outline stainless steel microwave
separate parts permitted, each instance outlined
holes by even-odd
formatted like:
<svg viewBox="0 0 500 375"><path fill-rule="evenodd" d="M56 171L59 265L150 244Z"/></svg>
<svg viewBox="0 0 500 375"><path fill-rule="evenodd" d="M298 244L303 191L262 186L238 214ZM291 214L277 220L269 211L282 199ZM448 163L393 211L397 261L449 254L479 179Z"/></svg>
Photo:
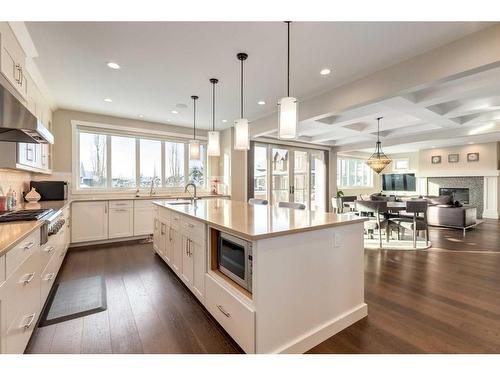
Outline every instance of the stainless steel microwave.
<svg viewBox="0 0 500 375"><path fill-rule="evenodd" d="M222 232L219 237L218 246L218 270L250 292L252 291L252 243L234 236Z"/></svg>

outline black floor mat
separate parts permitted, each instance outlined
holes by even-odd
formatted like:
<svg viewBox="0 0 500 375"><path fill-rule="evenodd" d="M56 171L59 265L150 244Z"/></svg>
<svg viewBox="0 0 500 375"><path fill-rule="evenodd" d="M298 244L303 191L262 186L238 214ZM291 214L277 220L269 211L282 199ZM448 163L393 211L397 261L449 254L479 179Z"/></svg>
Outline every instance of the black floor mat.
<svg viewBox="0 0 500 375"><path fill-rule="evenodd" d="M54 288L53 288L39 326L45 326L62 322L103 311L107 310L105 279L101 276L95 276L58 283Z"/></svg>

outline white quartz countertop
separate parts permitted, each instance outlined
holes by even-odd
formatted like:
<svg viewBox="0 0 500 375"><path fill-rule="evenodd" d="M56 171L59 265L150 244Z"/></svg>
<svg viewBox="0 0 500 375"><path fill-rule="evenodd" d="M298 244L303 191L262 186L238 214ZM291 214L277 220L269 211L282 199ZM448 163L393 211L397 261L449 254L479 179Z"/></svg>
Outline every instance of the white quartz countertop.
<svg viewBox="0 0 500 375"><path fill-rule="evenodd" d="M186 204L174 205L164 200L157 200L152 203L157 205L201 221L217 228L250 240L255 240L320 229L363 222L368 219L351 214L338 214L304 210L297 210L266 205L251 205L245 202L215 198L217 199L199 200L194 204Z"/></svg>

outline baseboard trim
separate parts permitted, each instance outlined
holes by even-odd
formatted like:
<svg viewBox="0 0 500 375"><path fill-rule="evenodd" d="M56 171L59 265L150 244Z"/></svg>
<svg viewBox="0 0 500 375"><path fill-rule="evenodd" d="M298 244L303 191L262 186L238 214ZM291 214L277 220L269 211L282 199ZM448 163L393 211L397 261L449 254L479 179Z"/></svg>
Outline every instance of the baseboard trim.
<svg viewBox="0 0 500 375"><path fill-rule="evenodd" d="M500 217L499 212L495 210L484 210L483 213L482 218L493 219L499 219Z"/></svg>
<svg viewBox="0 0 500 375"><path fill-rule="evenodd" d="M286 354L299 354L304 353L339 332L367 316L368 310L367 304L364 303L360 305L321 326L315 328L304 335L276 350L275 353Z"/></svg>
<svg viewBox="0 0 500 375"><path fill-rule="evenodd" d="M116 238L104 240L94 241L80 242L74 243L70 243L70 249L74 249L82 247L86 247L90 246L99 245L109 244L123 242L127 242L139 240L148 238L150 236L146 235L142 235L138 236L120 238Z"/></svg>

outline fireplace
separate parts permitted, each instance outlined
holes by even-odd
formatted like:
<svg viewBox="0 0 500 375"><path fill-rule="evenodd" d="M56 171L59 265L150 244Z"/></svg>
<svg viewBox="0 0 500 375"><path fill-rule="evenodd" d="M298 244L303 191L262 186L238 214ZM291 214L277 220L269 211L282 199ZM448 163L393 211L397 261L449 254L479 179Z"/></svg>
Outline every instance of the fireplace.
<svg viewBox="0 0 500 375"><path fill-rule="evenodd" d="M446 195L450 195L453 197L453 201L458 201L462 204L469 204L469 188L439 188L439 195L441 196Z"/></svg>

